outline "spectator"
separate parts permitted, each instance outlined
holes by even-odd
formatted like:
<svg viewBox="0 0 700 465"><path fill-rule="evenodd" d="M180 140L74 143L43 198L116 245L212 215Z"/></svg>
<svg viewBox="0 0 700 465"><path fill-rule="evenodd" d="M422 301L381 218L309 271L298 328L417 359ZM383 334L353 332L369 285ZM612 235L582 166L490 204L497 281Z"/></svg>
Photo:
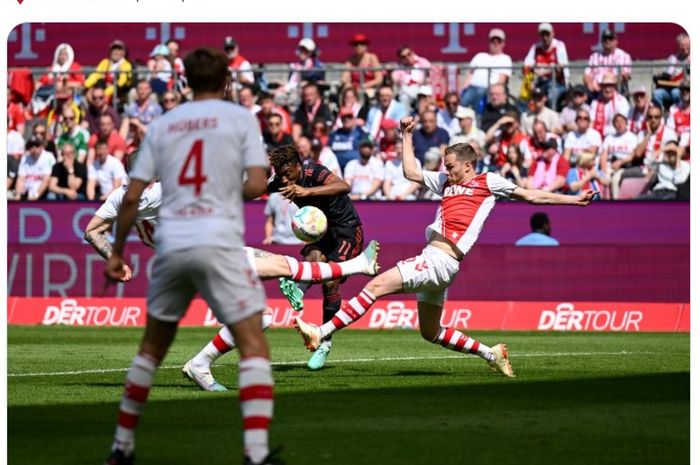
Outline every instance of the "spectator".
<svg viewBox="0 0 700 465"><path fill-rule="evenodd" d="M341 91L339 105L339 109L348 108L352 110L355 116L357 126L364 126L366 123L368 118L369 106L360 102L357 90L353 87L347 87ZM337 129L342 125L339 115L334 122L333 129Z"/></svg>
<svg viewBox="0 0 700 465"><path fill-rule="evenodd" d="M297 109L293 117L292 135L295 142L302 133L307 133L311 132L313 121L317 119L324 120L328 126L332 123L333 119L330 109L322 100L318 86L314 83L308 83L302 87L302 103Z"/></svg>
<svg viewBox="0 0 700 465"><path fill-rule="evenodd" d="M540 37L540 41L532 45L523 61L523 70L525 74L532 72L535 76L530 90L539 89L547 96L549 107L555 110L559 109L559 101L566 91L569 80L568 56L565 44L560 40L555 38L553 27L550 23L541 23L537 26ZM548 124L550 128L555 127Z"/></svg>
<svg viewBox="0 0 700 465"><path fill-rule="evenodd" d="M299 94L300 86L309 82L319 83L325 80L325 71L322 69L324 65L318 58L318 51L315 42L310 38L304 38L299 41L296 51L297 61L289 65L291 70L287 82L278 87L275 91L275 101L281 105L296 107L299 102Z"/></svg>
<svg viewBox="0 0 700 465"><path fill-rule="evenodd" d="M507 160L500 170L500 175L509 180L520 187L525 188L528 170L524 165L524 156L518 145L512 143L507 150Z"/></svg>
<svg viewBox="0 0 700 465"><path fill-rule="evenodd" d="M148 125L156 118L162 114L162 107L151 99L152 91L149 82L145 80L140 80L136 86L136 101L132 103L125 108L124 117L121 122L120 135L128 144L135 136L136 131L140 129L145 132Z"/></svg>
<svg viewBox="0 0 700 465"><path fill-rule="evenodd" d="M407 45L402 45L397 51L397 55L400 67L391 73L392 82L398 87L398 100L404 104L407 108L411 108L417 99L418 92L422 86L429 85L428 76L431 65L430 61L425 58L419 56Z"/></svg>
<svg viewBox="0 0 700 465"><path fill-rule="evenodd" d="M558 135L548 131L545 123L539 120L536 120L533 125L533 135L523 138L519 144L520 149L523 154L525 167L529 168L533 161L540 159L545 146L545 142L550 139L554 139L558 145L558 150L562 151L562 145L561 140Z"/></svg>
<svg viewBox="0 0 700 465"><path fill-rule="evenodd" d="M75 113L72 107L65 107L60 120L63 124L63 131L57 141L58 154L60 159L63 145L67 144L71 144L77 153L77 158L79 162L83 163L87 157L88 145L90 134L77 123Z"/></svg>
<svg viewBox="0 0 700 465"><path fill-rule="evenodd" d="M590 127L590 113L583 109L578 112L576 120L577 126L576 130L569 132L564 140L564 148L563 157L572 165L576 165L580 153L585 152L591 153L596 157L601 146L602 142L600 133Z"/></svg>
<svg viewBox="0 0 700 465"><path fill-rule="evenodd" d="M447 131L437 126L437 117L435 111L427 110L420 113L420 128L414 131L412 137L414 146L415 156L423 164L425 152L432 147L438 147L443 154L448 144L450 136Z"/></svg>
<svg viewBox="0 0 700 465"><path fill-rule="evenodd" d="M501 84L495 84L489 87L489 101L484 108L479 127L486 132L499 120L508 112L515 112L516 117L520 122L520 112L517 107L508 101L508 96L505 85Z"/></svg>
<svg viewBox="0 0 700 465"><path fill-rule="evenodd" d="M511 110L504 115L494 124L490 128L485 134L486 146L488 147L487 154L490 158L492 164L499 169L506 163L508 147L513 144L519 145L527 136L520 130L518 114L515 110Z"/></svg>
<svg viewBox="0 0 700 465"><path fill-rule="evenodd" d="M19 165L15 185L15 189L14 198L34 201L42 199L47 191L52 168L56 161L50 153L44 150L43 142L35 136L27 140L26 147L27 152L22 158Z"/></svg>
<svg viewBox="0 0 700 465"><path fill-rule="evenodd" d="M679 194L681 190L689 191L689 187L685 184L689 182L690 172L690 163L686 161L682 160L679 153L681 149L676 141L671 140L664 145L663 154L663 160L655 170L652 180L653 186L650 192L636 197L637 200L679 200ZM681 200L689 200L685 198Z"/></svg>
<svg viewBox="0 0 700 465"><path fill-rule="evenodd" d="M24 136L25 132L25 125L26 119L24 106L19 93L15 92L8 86L7 91L7 100L8 130L15 130Z"/></svg>
<svg viewBox="0 0 700 465"><path fill-rule="evenodd" d="M113 154L118 160L123 161L126 150L126 143L115 128L114 122L110 114L103 114L100 119L100 127L98 132L90 136L88 143L88 160L91 161L95 159L95 146L98 140L106 141L108 146L108 153ZM84 164L84 160L78 160Z"/></svg>
<svg viewBox="0 0 700 465"><path fill-rule="evenodd" d="M646 115L650 105L650 102L646 88L644 85L639 85L634 88L632 95L633 105L629 113L629 127L632 133L637 134L646 128Z"/></svg>
<svg viewBox="0 0 700 465"><path fill-rule="evenodd" d="M85 113L85 117L81 123L82 127L86 129L92 134L97 133L100 127L100 119L102 115L109 114L114 122L116 128L121 128L121 118L117 111L113 107L109 105L109 101L106 97L106 92L103 87L95 86L87 96L88 105Z"/></svg>
<svg viewBox="0 0 700 465"><path fill-rule="evenodd" d="M224 41L224 49L229 61L229 68L231 72L232 80L236 84L233 90L240 89L241 85L246 85L250 86L255 84L255 77L250 62L243 56L239 52L239 45L233 37L227 36Z"/></svg>
<svg viewBox="0 0 700 465"><path fill-rule="evenodd" d="M489 47L488 52L477 53L470 62L470 69L467 74L460 97L460 104L474 109L479 112L481 103L485 98L489 89L496 84L501 84L505 88L512 73L512 61L510 56L504 53L506 36L503 30L495 28L488 33Z"/></svg>
<svg viewBox="0 0 700 465"><path fill-rule="evenodd" d="M404 176L402 166L402 151L400 149L393 158L388 158L384 165L384 175L382 188L385 200L415 200L421 189L421 185L409 180ZM421 162L416 158L417 169L421 169Z"/></svg>
<svg viewBox="0 0 700 465"><path fill-rule="evenodd" d="M370 42L367 36L361 32L353 36L349 43L353 48L353 53L344 64L344 67L350 69L342 72L341 77L341 82L344 88L348 86L352 86L360 93L366 94L369 98L373 98L377 89L382 83L384 78L383 73L380 69L381 65L377 55L368 51L368 47Z"/></svg>
<svg viewBox="0 0 700 465"><path fill-rule="evenodd" d="M180 98L181 98L179 93L172 90L167 90L162 96L161 107L162 105L163 113L164 114L178 106L180 103Z"/></svg>
<svg viewBox="0 0 700 465"><path fill-rule="evenodd" d="M109 51L109 57L104 59L99 62L94 73L91 73L85 81L85 88L89 89L98 88L103 88L105 97L109 103L113 97L115 86L117 90L117 97L120 103L124 102L126 95L132 84L132 65L127 59L127 51L125 43L120 40L115 40L110 44ZM88 101L92 100L88 94Z"/></svg>
<svg viewBox="0 0 700 465"><path fill-rule="evenodd" d="M9 129L9 123L10 117L8 114L7 151L8 158L7 165L7 189L8 193L13 189L20 162L25 150L25 141L22 135L14 129Z"/></svg>
<svg viewBox="0 0 700 465"><path fill-rule="evenodd" d="M86 197L85 193L87 177L87 170L84 164L76 160L76 149L72 144L66 143L61 149L62 158L61 162L56 163L52 168L49 182L47 200L84 200Z"/></svg>
<svg viewBox="0 0 700 465"><path fill-rule="evenodd" d="M151 52L147 64L149 71L149 79L152 91L160 98L168 89L172 88L174 83L173 74L173 68L169 58L170 50L165 44L157 44Z"/></svg>
<svg viewBox="0 0 700 465"><path fill-rule="evenodd" d="M344 174L344 180L350 185L351 189L349 195L352 200L358 200L377 199L381 198L381 193L380 189L384 178L384 167L381 161L374 156L375 147L374 142L368 139L364 139L360 144L359 149L359 157L349 161L343 170Z"/></svg>
<svg viewBox="0 0 700 465"><path fill-rule="evenodd" d="M382 135L379 144L379 151L377 155L380 160L384 162L395 159L399 156L401 147L401 142L398 129L400 126L390 119L386 119L382 121L381 130Z"/></svg>
<svg viewBox="0 0 700 465"><path fill-rule="evenodd" d="M380 137L381 123L386 119L394 120L398 128L401 118L408 115L408 108L401 103L394 99L394 92L391 86L387 85L381 85L377 92L377 104L371 107L368 112L367 121L364 127L365 131L369 133L372 138L376 140Z"/></svg>
<svg viewBox="0 0 700 465"><path fill-rule="evenodd" d="M192 92L188 85L185 73L185 67L182 58L179 56L180 46L176 40L171 38L164 44L168 47L169 53L168 58L172 66L174 73L174 83L173 90L182 97L186 97Z"/></svg>
<svg viewBox="0 0 700 465"><path fill-rule="evenodd" d="M569 171L567 178L568 193L572 195L578 195L581 191L590 190L597 192L602 192L604 187L610 186L610 180L602 169L596 168L596 153L585 152L580 152L576 163L576 167L572 167Z"/></svg>
<svg viewBox="0 0 700 465"><path fill-rule="evenodd" d="M291 135L292 133L292 122L291 117L287 111L282 107L275 104L273 98L272 94L263 91L258 94L257 103L260 109L255 115L257 117L260 128L263 134L268 130L267 123L269 118L272 114L276 114L280 116L282 120L281 129L283 133Z"/></svg>
<svg viewBox="0 0 700 465"><path fill-rule="evenodd" d="M690 84L689 80L685 79L680 84L680 102L672 105L670 108L667 120L666 125L677 133L679 137L679 145L684 150L690 146Z"/></svg>
<svg viewBox="0 0 700 465"><path fill-rule="evenodd" d="M663 108L667 108L673 103L679 104L681 98L679 85L683 80L689 78L690 58L690 39L687 33L683 32L678 35L676 39L678 48L676 53L668 57L668 67L665 72L654 78L656 86L653 97L655 104Z"/></svg>
<svg viewBox="0 0 700 465"><path fill-rule="evenodd" d="M637 145L637 136L628 129L627 118L623 115L618 113L613 119L613 123L616 130L615 134L606 136L602 144L600 158L600 167L607 176L613 180L611 183L611 195L614 200L618 197L619 184L614 183L615 178L614 174L622 169L631 167L634 159L634 151ZM617 180L619 183L619 176Z"/></svg>
<svg viewBox="0 0 700 465"><path fill-rule="evenodd" d="M32 137L35 137L41 141L44 146L44 150L50 152L55 159L58 152L56 145L48 131L47 125L40 123L33 125L32 132Z"/></svg>
<svg viewBox="0 0 700 465"><path fill-rule="evenodd" d="M629 114L629 105L627 99L618 93L616 89L617 85L617 78L612 74L608 74L599 82L600 96L592 102L590 112L591 119L594 129L598 131L602 138L615 132L612 121L616 113Z"/></svg>
<svg viewBox="0 0 700 465"><path fill-rule="evenodd" d="M660 150L670 141L677 141L678 137L675 131L663 123L663 116L661 108L653 106L647 111L647 129L637 134L638 144L635 150L635 156L638 158L643 157L644 166L649 169L655 168L663 159L663 152Z"/></svg>
<svg viewBox="0 0 700 465"><path fill-rule="evenodd" d="M621 49L617 48L618 42L617 34L611 29L607 29L602 32L601 36L602 48L589 56L588 66L584 71L584 82L592 98L597 99L602 91L601 86L608 75L612 74L615 79L615 87L620 84L622 93L626 96L627 84L631 76L631 59L630 55Z"/></svg>
<svg viewBox="0 0 700 465"><path fill-rule="evenodd" d="M342 172L345 173L345 167L351 160L355 160L359 158L359 152L360 142L368 138L368 134L356 125L354 115L350 109L344 109L340 111L342 127L337 130L332 132L329 137L329 146L337 158Z"/></svg>
<svg viewBox="0 0 700 465"><path fill-rule="evenodd" d="M564 190L566 186L566 179L569 169L569 164L566 160L557 150L557 142L553 139L548 139L544 144L544 150L541 158L530 165L526 182L526 189L539 189L548 192L560 192Z"/></svg>
<svg viewBox="0 0 700 465"><path fill-rule="evenodd" d="M431 86L425 85L427 86L422 86L418 93L415 110L411 116L418 117L426 111L431 111L437 115L439 109L434 97Z"/></svg>
<svg viewBox="0 0 700 465"><path fill-rule="evenodd" d="M329 136L328 127L325 121L321 120L314 120L312 124L312 129L311 134L314 139L318 139L323 146L327 146L329 140Z"/></svg>
<svg viewBox="0 0 700 465"><path fill-rule="evenodd" d="M283 119L278 113L273 113L268 116L266 126L267 129L263 132L263 140L266 146L266 150L268 151L273 148L279 147L285 145L293 144L294 142L291 136L282 131L282 125Z"/></svg>
<svg viewBox="0 0 700 465"><path fill-rule="evenodd" d="M460 132L461 131L459 118L457 117L457 113L459 106L459 95L455 92L447 92L444 97L445 108L440 110L437 114L437 122L438 126L446 130L451 137Z"/></svg>
<svg viewBox="0 0 700 465"><path fill-rule="evenodd" d="M577 125L575 120L580 109L590 112L590 107L587 102L588 95L585 86L578 84L570 90L567 105L561 110L560 117L560 124L564 132L572 131L576 130Z"/></svg>
<svg viewBox="0 0 700 465"><path fill-rule="evenodd" d="M126 174L123 164L108 152L108 145L106 141L98 140L95 146L95 160L88 164L86 195L88 200L97 200L104 201L109 195L114 190L126 183Z"/></svg>
<svg viewBox="0 0 700 465"><path fill-rule="evenodd" d="M534 120L539 120L544 122L548 129L558 135L563 133L560 123L560 116L557 112L546 106L548 98L546 93L541 89L535 88L532 93L529 108L521 117L521 128L527 135L532 135L532 128Z"/></svg>
<svg viewBox="0 0 700 465"><path fill-rule="evenodd" d="M555 239L551 237L551 225L547 214L539 212L532 215L530 219L531 233L528 234L517 240L515 244L517 246L558 246L559 242Z"/></svg>
<svg viewBox="0 0 700 465"><path fill-rule="evenodd" d="M336 156L330 148L323 144L321 140L315 138L310 141L311 146L310 159L317 164L323 165L332 173L342 179L342 172Z"/></svg>
<svg viewBox="0 0 700 465"><path fill-rule="evenodd" d="M268 198L264 210L266 217L266 221L264 227L264 232L265 236L262 242L264 245L277 244L300 244L302 241L295 236L291 227L291 222L292 218L298 209L297 205L285 198L278 192L272 192Z"/></svg>
<svg viewBox="0 0 700 465"><path fill-rule="evenodd" d="M450 138L449 145L453 145L457 143L467 143L474 140L478 146L483 147L485 143L485 133L476 126L476 115L474 110L468 107L459 106L455 114L455 116L459 123L460 130Z"/></svg>
<svg viewBox="0 0 700 465"><path fill-rule="evenodd" d="M261 108L255 101L255 95L253 87L248 85L240 85L238 92L238 103L245 108L248 109L253 116L257 115Z"/></svg>
<svg viewBox="0 0 700 465"><path fill-rule="evenodd" d="M423 166L423 170L437 172L443 171L442 160L442 156L438 148L432 148L427 151L425 155L425 162ZM430 189L425 186L422 186L418 194L418 199L422 200L439 201L443 198L442 197Z"/></svg>
<svg viewBox="0 0 700 465"><path fill-rule="evenodd" d="M41 77L38 82L39 86L54 86L56 90L61 90L65 88L72 90L82 87L85 81L85 77L82 71L82 67L75 59L75 54L73 49L68 43L61 43L56 47L52 64L49 73Z"/></svg>

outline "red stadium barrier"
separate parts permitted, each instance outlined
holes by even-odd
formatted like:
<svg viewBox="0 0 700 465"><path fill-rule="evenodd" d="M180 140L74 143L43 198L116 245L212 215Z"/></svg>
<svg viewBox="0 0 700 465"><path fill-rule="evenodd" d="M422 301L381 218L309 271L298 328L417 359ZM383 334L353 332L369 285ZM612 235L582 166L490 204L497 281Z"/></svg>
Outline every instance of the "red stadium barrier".
<svg viewBox="0 0 700 465"><path fill-rule="evenodd" d="M690 303L601 302L447 301L441 324L459 329L482 330L512 330L588 332L690 332ZM10 297L8 304L8 324L19 325L116 326L144 326L146 319L145 298L32 298ZM358 329L418 329L418 318L415 300L382 300L376 303L364 317L351 327ZM195 298L181 324L185 326L218 326L217 321L203 300ZM297 315L283 299L268 299L268 305L273 309L273 325L277 327L291 327ZM304 319L316 323L321 321L322 303L320 299L305 300Z"/></svg>

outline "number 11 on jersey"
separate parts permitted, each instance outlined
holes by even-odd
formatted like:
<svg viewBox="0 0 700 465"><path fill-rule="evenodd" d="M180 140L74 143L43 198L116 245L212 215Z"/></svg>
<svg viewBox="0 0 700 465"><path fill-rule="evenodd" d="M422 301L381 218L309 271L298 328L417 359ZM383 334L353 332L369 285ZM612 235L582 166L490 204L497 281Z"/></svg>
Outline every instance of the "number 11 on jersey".
<svg viewBox="0 0 700 465"><path fill-rule="evenodd" d="M203 139L197 139L193 144L183 165L178 178L179 185L194 185L195 195L198 196L201 194L202 185L206 182L207 178L202 172L203 143Z"/></svg>

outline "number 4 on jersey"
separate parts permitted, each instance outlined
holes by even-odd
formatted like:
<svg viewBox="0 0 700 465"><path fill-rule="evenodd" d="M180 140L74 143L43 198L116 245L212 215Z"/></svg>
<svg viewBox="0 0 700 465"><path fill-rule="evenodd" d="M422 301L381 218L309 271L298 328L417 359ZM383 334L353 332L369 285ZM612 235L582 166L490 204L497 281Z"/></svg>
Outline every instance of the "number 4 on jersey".
<svg viewBox="0 0 700 465"><path fill-rule="evenodd" d="M203 139L197 139L192 146L179 175L178 181L180 185L194 185L195 195L199 196L201 192L202 186L206 181L207 177L203 175L202 167L203 145Z"/></svg>

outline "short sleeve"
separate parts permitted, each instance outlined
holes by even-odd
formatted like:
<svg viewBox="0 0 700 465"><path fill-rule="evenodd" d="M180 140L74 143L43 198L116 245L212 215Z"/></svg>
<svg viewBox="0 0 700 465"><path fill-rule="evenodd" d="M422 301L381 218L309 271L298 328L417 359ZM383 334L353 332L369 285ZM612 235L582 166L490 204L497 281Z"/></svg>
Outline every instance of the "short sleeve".
<svg viewBox="0 0 700 465"><path fill-rule="evenodd" d="M115 220L118 214L122 201L125 192L124 188L118 188L113 191L95 213L96 216L109 221Z"/></svg>
<svg viewBox="0 0 700 465"><path fill-rule="evenodd" d="M514 183L493 172L487 172L486 177L487 185L491 193L498 197L506 198L510 198L513 192L517 187Z"/></svg>
<svg viewBox="0 0 700 465"><path fill-rule="evenodd" d="M443 193L443 187L446 181L447 181L447 177L444 173L440 173L432 171L425 171L425 170L421 172L423 177L423 182L428 189L442 197Z"/></svg>
<svg viewBox="0 0 700 465"><path fill-rule="evenodd" d="M139 149L139 152L134 165L130 172L130 178L149 182L156 177L156 158L154 135L156 131L156 128L152 128L146 132L146 135Z"/></svg>
<svg viewBox="0 0 700 465"><path fill-rule="evenodd" d="M21 160L19 165L18 172L18 176L26 176L26 157L30 155L24 155Z"/></svg>
<svg viewBox="0 0 700 465"><path fill-rule="evenodd" d="M326 184L333 175L334 174L323 165L314 165L312 175L313 185L317 186Z"/></svg>
<svg viewBox="0 0 700 465"><path fill-rule="evenodd" d="M87 178L90 179L96 179L97 177L97 173L96 171L93 163L91 163L88 165L87 174Z"/></svg>
<svg viewBox="0 0 700 465"><path fill-rule="evenodd" d="M113 173L115 178L121 178L123 179L127 177L126 172L123 164L115 158L114 157L113 169Z"/></svg>

